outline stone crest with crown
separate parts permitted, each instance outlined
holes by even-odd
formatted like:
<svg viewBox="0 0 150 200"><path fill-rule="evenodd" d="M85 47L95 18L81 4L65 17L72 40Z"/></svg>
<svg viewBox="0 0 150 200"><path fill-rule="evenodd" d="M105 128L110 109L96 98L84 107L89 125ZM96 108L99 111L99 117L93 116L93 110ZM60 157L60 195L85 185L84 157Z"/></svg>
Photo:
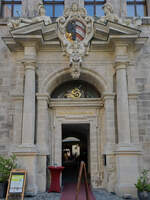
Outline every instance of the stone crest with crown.
<svg viewBox="0 0 150 200"><path fill-rule="evenodd" d="M60 17L57 19L58 25L58 36L61 42L63 49L65 53L69 58L70 62L71 76L72 74L73 79L78 79L80 75L80 68L82 64L83 57L88 54L89 45L89 41L90 41L94 34L93 23L93 18L88 16L87 17L86 9L84 8L79 8L77 3L73 3L71 8L68 8L64 10L64 16Z"/></svg>

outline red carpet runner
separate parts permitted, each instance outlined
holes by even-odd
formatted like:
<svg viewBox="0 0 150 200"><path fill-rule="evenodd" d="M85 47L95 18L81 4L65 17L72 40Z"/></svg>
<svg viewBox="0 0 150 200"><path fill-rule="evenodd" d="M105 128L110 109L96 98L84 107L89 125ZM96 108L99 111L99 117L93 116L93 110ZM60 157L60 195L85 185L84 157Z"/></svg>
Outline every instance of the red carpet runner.
<svg viewBox="0 0 150 200"><path fill-rule="evenodd" d="M76 184L71 183L69 184L65 184L62 192L61 199L62 200L73 200L75 199L76 189ZM82 184L80 188L79 199L80 200L86 200L85 186ZM94 196L93 195L92 191L89 189L90 199L91 200L96 200Z"/></svg>

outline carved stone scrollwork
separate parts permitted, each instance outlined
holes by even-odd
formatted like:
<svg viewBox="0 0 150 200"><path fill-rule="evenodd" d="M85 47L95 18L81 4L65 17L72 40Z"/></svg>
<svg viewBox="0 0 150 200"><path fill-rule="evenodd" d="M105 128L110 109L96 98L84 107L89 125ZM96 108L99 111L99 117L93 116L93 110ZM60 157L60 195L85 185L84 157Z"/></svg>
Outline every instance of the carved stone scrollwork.
<svg viewBox="0 0 150 200"><path fill-rule="evenodd" d="M63 50L65 55L69 57L69 61L70 61L69 65L70 67L71 75L74 79L78 79L80 75L80 69L82 65L82 61L84 56L88 54L89 46L89 42L93 36L94 35L93 22L93 18L88 16L87 15L85 8L79 8L77 4L73 3L71 8L68 8L64 10L64 16L60 17L57 19L58 27L58 36L61 42Z"/></svg>
<svg viewBox="0 0 150 200"><path fill-rule="evenodd" d="M78 79L80 75L80 67L82 63L82 59L80 55L78 53L74 52L70 55L70 62L71 70L71 74L73 79Z"/></svg>

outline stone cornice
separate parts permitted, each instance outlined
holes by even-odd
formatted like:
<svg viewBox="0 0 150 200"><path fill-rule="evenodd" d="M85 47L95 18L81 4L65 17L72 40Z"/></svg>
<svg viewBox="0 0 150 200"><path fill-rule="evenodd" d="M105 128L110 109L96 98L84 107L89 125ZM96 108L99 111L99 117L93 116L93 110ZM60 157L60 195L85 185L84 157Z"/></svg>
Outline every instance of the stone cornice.
<svg viewBox="0 0 150 200"><path fill-rule="evenodd" d="M131 99L135 99L135 100L139 97L137 96L141 93L135 92L133 93L128 93L128 98Z"/></svg>
<svg viewBox="0 0 150 200"><path fill-rule="evenodd" d="M23 101L24 97L24 95L23 94L19 94L15 93L17 94L11 94L11 97L13 101Z"/></svg>
<svg viewBox="0 0 150 200"><path fill-rule="evenodd" d="M36 93L37 100L40 101L47 101L47 103L49 103L50 97L48 93Z"/></svg>
<svg viewBox="0 0 150 200"><path fill-rule="evenodd" d="M141 145L139 144L118 144L117 146L116 144L115 154L118 155L122 155L120 154L127 155L131 155L135 154L137 155L141 155L143 150Z"/></svg>
<svg viewBox="0 0 150 200"><path fill-rule="evenodd" d="M49 106L52 107L93 107L97 108L105 106L104 105L104 103L102 99L97 99L85 98L82 98L78 99L50 99Z"/></svg>
<svg viewBox="0 0 150 200"><path fill-rule="evenodd" d="M116 95L115 93L103 93L103 98L104 102L107 100L114 100Z"/></svg>

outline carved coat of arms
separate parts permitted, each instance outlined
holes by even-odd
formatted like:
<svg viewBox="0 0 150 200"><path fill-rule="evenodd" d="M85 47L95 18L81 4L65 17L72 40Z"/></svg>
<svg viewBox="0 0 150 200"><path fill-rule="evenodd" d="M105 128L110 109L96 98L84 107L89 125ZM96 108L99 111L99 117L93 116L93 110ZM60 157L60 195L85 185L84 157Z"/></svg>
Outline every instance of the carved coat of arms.
<svg viewBox="0 0 150 200"><path fill-rule="evenodd" d="M78 79L80 75L80 68L82 64L83 57L88 53L89 46L89 42L93 36L94 32L93 27L93 18L88 16L87 15L85 8L79 8L77 4L73 3L71 8L68 8L64 10L64 16L60 17L57 19L58 25L58 36L61 41L62 46L65 53L69 58L70 62L70 66L71 74L74 79Z"/></svg>

